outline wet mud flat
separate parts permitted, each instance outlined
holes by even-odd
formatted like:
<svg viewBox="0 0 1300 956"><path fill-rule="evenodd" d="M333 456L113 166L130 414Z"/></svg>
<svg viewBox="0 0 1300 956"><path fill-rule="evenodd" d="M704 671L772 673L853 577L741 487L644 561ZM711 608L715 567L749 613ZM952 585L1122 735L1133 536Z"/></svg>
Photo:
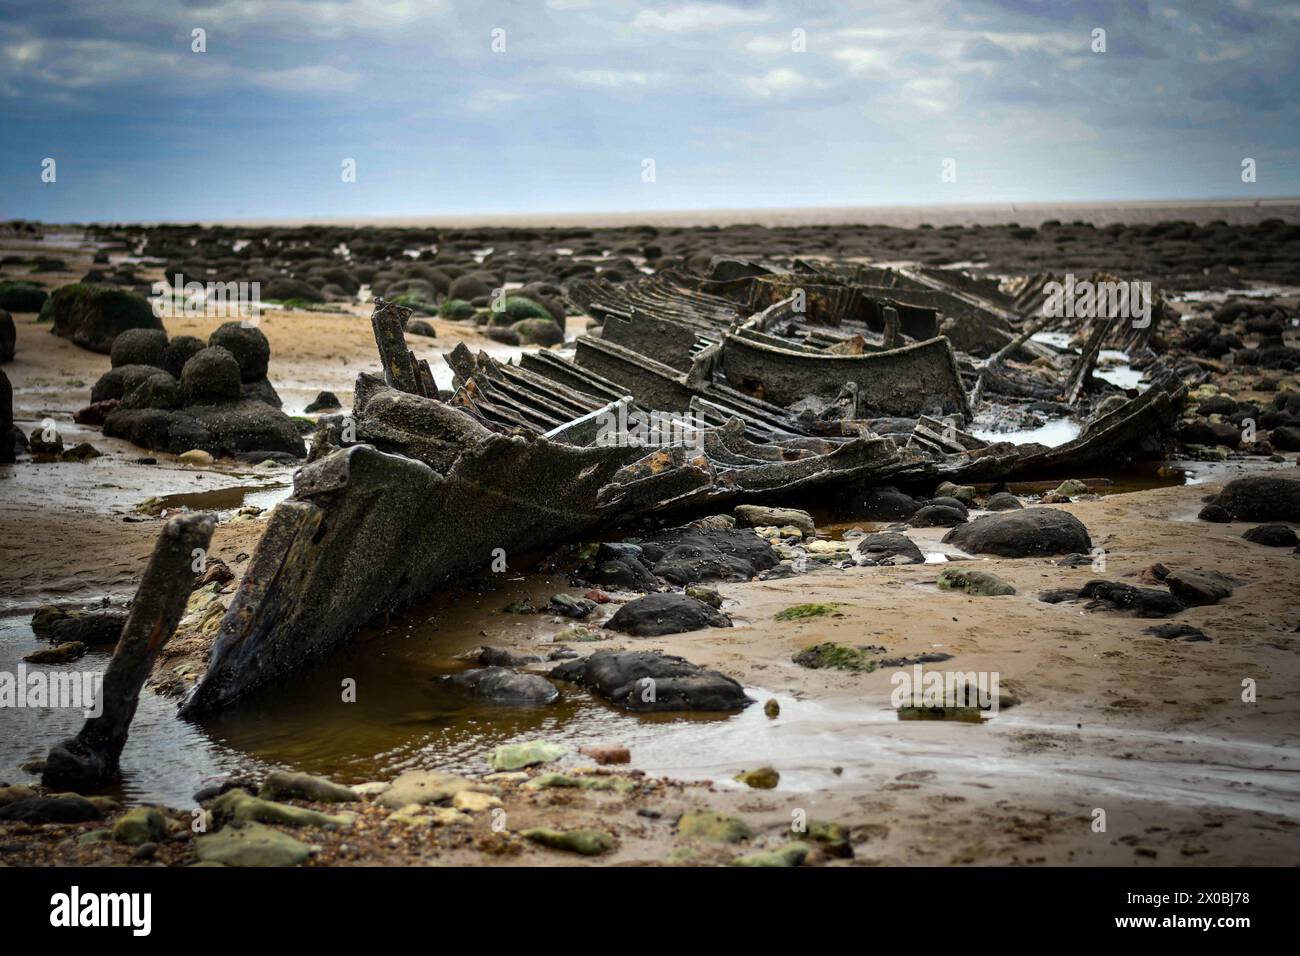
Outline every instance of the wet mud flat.
<svg viewBox="0 0 1300 956"><path fill-rule="evenodd" d="M203 678L217 625L253 569L277 509L298 500L333 509L290 462L215 459L206 465L85 430L109 454L86 462L22 460L3 519L30 530L22 579L6 580L5 668L41 646L25 621L49 598L121 602L160 528L174 513L213 510L219 517L213 548L235 576L192 599L194 614L161 656L122 759L122 781L84 822L0 821L12 862L195 862L211 845L188 827L201 787L258 788L277 768L317 774L360 789L346 807L313 800L310 788L262 793L265 802L357 818L295 825L235 795L216 814L231 839L263 825L307 847L279 846L290 862L714 863L1255 862L1294 850L1291 706L1265 694L1249 709L1238 699L1242 675L1292 681L1295 587L1290 550L1258 545L1241 534L1272 519L1199 520L1206 498L1240 475L1295 479L1293 455L1215 426L1250 405L1260 417L1295 386L1293 370L1244 365L1224 369L1165 362L1188 390L1173 417L1153 416L1167 442L1160 457L1137 467L1061 456L1066 474L1016 473L1018 453L996 466L950 463L957 450L927 447L909 459L858 458L859 482L780 500L782 483L754 486L757 508L802 505L810 528L793 512L742 525L744 496L719 498L677 460L627 474L687 496L670 509L608 520L583 521L544 548L502 540L508 567L463 575L358 626L318 655L192 721L176 721L173 704ZM750 375L724 356L705 385L626 356L639 343L607 331L628 296L681 296L686 286L642 286L632 277L573 290L578 316L601 317L604 335L569 314L564 325L591 340L557 347L545 371L597 384L591 369L624 370L650 407L684 397L733 412L748 428L743 440L722 430L704 453L729 466L775 439L808 463L827 453L825 432L788 439L806 425L769 407L775 391L727 390ZM540 660L505 667L543 680L573 654L661 651L734 679L753 703L732 713L632 713L578 683L551 677L560 697L544 706L507 706L454 691L443 678L488 666L467 657L484 645ZM761 537L787 573L626 589L594 560L599 544L638 546L674 524L728 516L733 534ZM538 366L458 356L454 344L495 342L482 328L439 318L436 348L414 350L449 367L454 395L437 375L438 400L492 434L542 432L562 407ZM11 365L19 422L31 430L52 412L71 445L79 424L70 420L107 363L51 335L38 340L22 332L29 367ZM942 538L999 512L985 506L1005 491L1025 510L1075 514L1104 555L1001 556L963 550ZM900 720L890 679L918 660L1000 674L1011 705L979 720ZM341 303L342 313L291 312L267 324L272 372L301 347L288 318L318 324L313 349L346 353L339 365L374 369L375 339L364 307ZM1197 571L1229 574L1235 582L1214 604L1182 604L1162 623L1080 596L1095 578L1173 594L1167 576ZM445 468L403 420L380 408L423 410L435 399L364 381L340 396L384 455L411 455ZM653 590L674 596L700 584L714 589L728 625L641 636L602 626ZM31 762L80 720L20 732L23 744L0 753L6 784L36 784ZM143 802L168 807L151 849L102 833ZM405 774L452 774L437 799L394 807L383 798ZM496 749L547 742L565 751L519 770L495 769ZM908 537L924 560L878 563L863 539L880 534ZM1070 412L1085 429L1109 396L1133 402L1149 389L1107 383ZM944 569L979 568L1015 591L991 595L953 588ZM1216 317L1239 326L1250 351L1267 347L1269 313ZM966 514L951 525L912 518L954 493ZM871 410L860 394L845 406L828 394L816 415L837 422ZM1042 381L1068 379L1085 334L1064 352L1037 356L1057 365ZM911 501L911 516L862 507L890 487ZM960 349L953 367L967 402L981 370ZM806 667L808 649L830 645L855 666ZM1177 327L1154 351L1203 357ZM631 764L596 764L597 745L626 746ZM1148 628L1183 622L1209 640L1151 634ZM594 590L611 599L575 619L570 607ZM785 333L779 308L747 341ZM1264 828L1274 841L1268 850L1245 849L1244 835ZM73 370L79 385L47 377L42 362ZM95 649L70 667L101 667L108 651ZM906 433L932 442L944 433L923 424ZM184 319L181 327L217 329L218 319ZM1104 833L1091 829L1099 806L1112 822ZM827 826L791 829L800 812ZM1039 601L1050 591L1075 591L1074 599ZM820 330L802 348L827 348ZM1046 443L1030 463L1054 460ZM702 299L696 317L720 306Z"/></svg>

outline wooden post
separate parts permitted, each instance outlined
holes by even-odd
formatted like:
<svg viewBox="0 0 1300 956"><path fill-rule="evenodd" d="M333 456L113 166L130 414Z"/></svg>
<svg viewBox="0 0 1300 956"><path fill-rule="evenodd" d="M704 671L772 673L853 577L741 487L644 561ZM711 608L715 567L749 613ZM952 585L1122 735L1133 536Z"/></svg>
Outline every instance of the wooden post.
<svg viewBox="0 0 1300 956"><path fill-rule="evenodd" d="M97 703L101 714L87 719L78 735L56 744L49 753L42 778L43 785L51 790L87 792L101 788L117 778L120 758L138 702L139 695L161 648L170 639L186 608L195 578L194 563L196 549L206 553L216 524L212 515L199 513L174 517L164 526L135 597L121 637L105 672Z"/></svg>
<svg viewBox="0 0 1300 956"><path fill-rule="evenodd" d="M414 356L407 347L404 335L405 323L412 311L376 297L371 321L383 368L385 381L390 387L409 393L427 397Z"/></svg>

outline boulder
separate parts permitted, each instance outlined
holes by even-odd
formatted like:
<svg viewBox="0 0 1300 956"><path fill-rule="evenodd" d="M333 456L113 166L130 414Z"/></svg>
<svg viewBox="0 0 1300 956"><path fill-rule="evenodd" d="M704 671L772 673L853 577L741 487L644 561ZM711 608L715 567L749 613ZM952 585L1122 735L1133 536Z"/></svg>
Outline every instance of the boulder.
<svg viewBox="0 0 1300 956"><path fill-rule="evenodd" d="M320 391L315 399L305 407L304 411L309 414L327 410L332 410L341 408L341 403L337 396L331 391Z"/></svg>
<svg viewBox="0 0 1300 956"><path fill-rule="evenodd" d="M195 336L182 335L173 338L168 342L164 351L161 367L178 380L187 361L206 347L203 341Z"/></svg>
<svg viewBox="0 0 1300 956"><path fill-rule="evenodd" d="M634 712L707 711L723 712L738 711L752 703L740 683L716 671L707 670L684 659L655 652L601 651L587 657L561 663L549 673L552 678L568 681L587 688L620 708Z"/></svg>
<svg viewBox="0 0 1300 956"><path fill-rule="evenodd" d="M1218 572L1198 570L1199 571L1178 571L1168 574L1164 581L1174 596L1186 606L1202 606L1215 604L1224 598L1230 596L1233 590L1240 582L1233 578Z"/></svg>
<svg viewBox="0 0 1300 956"><path fill-rule="evenodd" d="M32 796L17 800L0 807L0 821L38 824L49 823L77 823L102 819L104 815L102 810L89 800L79 795L66 793L47 796Z"/></svg>
<svg viewBox="0 0 1300 956"><path fill-rule="evenodd" d="M231 824L218 832L198 837L194 842L198 859L202 862L239 867L270 867L295 866L305 862L311 855L310 847L291 836L273 828L257 823L244 823L240 825Z"/></svg>
<svg viewBox="0 0 1300 956"><path fill-rule="evenodd" d="M1249 521L1277 521L1300 522L1300 480L1259 475L1234 479L1226 484L1219 494L1209 502L1222 508L1234 519Z"/></svg>
<svg viewBox="0 0 1300 956"><path fill-rule="evenodd" d="M76 641L92 646L115 645L120 639L122 630L127 618L127 610L119 608L78 609L54 605L45 605L37 609L30 624L34 634L39 638L57 643Z"/></svg>
<svg viewBox="0 0 1300 956"><path fill-rule="evenodd" d="M1016 591L1014 587L996 575L985 571L949 567L941 571L938 580L938 587L943 590L961 590L972 596L990 596L1013 595Z"/></svg>
<svg viewBox="0 0 1300 956"><path fill-rule="evenodd" d="M985 509L996 512L1022 509L1024 507L1018 497L1008 492L999 492L990 496L985 504Z"/></svg>
<svg viewBox="0 0 1300 956"><path fill-rule="evenodd" d="M1086 527L1073 515L1060 509L1039 507L988 515L952 529L943 539L943 543L952 544L968 553L977 554L985 553L1012 558L1091 552L1092 543Z"/></svg>
<svg viewBox="0 0 1300 956"><path fill-rule="evenodd" d="M805 539L817 535L813 517L806 511L790 508L772 508L755 505L739 505L733 510L739 527L777 527L792 526L798 528Z"/></svg>
<svg viewBox="0 0 1300 956"><path fill-rule="evenodd" d="M521 344L548 347L564 343L564 330L553 320L548 317L523 319L513 323L510 328L518 337Z"/></svg>
<svg viewBox="0 0 1300 956"><path fill-rule="evenodd" d="M935 489L935 497L949 497L955 499L968 507L974 507L976 500L976 489L969 485L958 485L949 481L944 481Z"/></svg>
<svg viewBox="0 0 1300 956"><path fill-rule="evenodd" d="M450 685L482 698L498 703L513 704L541 704L553 702L559 695L557 689L546 679L538 675L523 673L500 666L489 666L465 671L442 678Z"/></svg>
<svg viewBox="0 0 1300 956"><path fill-rule="evenodd" d="M0 281L0 309L16 312L40 312L48 298L48 293L33 283L13 280Z"/></svg>
<svg viewBox="0 0 1300 956"><path fill-rule="evenodd" d="M167 333L161 329L143 328L130 328L119 334L113 342L110 354L111 365L115 368L130 365L146 365L161 369L165 367L163 363L168 343Z"/></svg>
<svg viewBox="0 0 1300 956"><path fill-rule="evenodd" d="M1242 535L1243 539L1250 542L1270 547L1294 547L1300 544L1300 538L1289 526L1278 524L1265 524L1249 529Z"/></svg>
<svg viewBox="0 0 1300 956"><path fill-rule="evenodd" d="M726 615L707 604L684 594L672 593L655 593L624 604L605 625L610 629L634 636L654 636L699 630L711 627L731 627L731 621Z"/></svg>
<svg viewBox="0 0 1300 956"><path fill-rule="evenodd" d="M44 302L39 320L53 322L52 332L87 350L108 354L117 336L128 329L164 329L147 299L113 287L77 283L59 288Z"/></svg>
<svg viewBox="0 0 1300 956"><path fill-rule="evenodd" d="M967 521L966 511L946 504L938 504L930 503L919 509L907 519L907 524L914 528L937 527L954 527Z"/></svg>
<svg viewBox="0 0 1300 956"><path fill-rule="evenodd" d="M769 543L749 529L701 529L687 526L658 533L642 542L642 560L660 577L677 586L714 581L749 581L761 571L777 566L780 559Z"/></svg>
<svg viewBox="0 0 1300 956"><path fill-rule="evenodd" d="M142 806L130 810L116 821L112 829L112 839L116 842L138 846L148 843L157 843L166 839L168 835L167 820L159 809L151 806Z"/></svg>
<svg viewBox="0 0 1300 956"><path fill-rule="evenodd" d="M270 354L270 346L266 336L258 327L238 321L225 322L210 334L207 346L222 348L229 352L238 363L241 382L253 382L267 377Z"/></svg>
<svg viewBox="0 0 1300 956"><path fill-rule="evenodd" d="M1139 588L1117 582L1095 580L1087 582L1078 594L1079 598L1089 600L1088 610L1106 607L1142 618L1159 618L1177 614L1186 608L1172 593L1152 588Z"/></svg>
<svg viewBox="0 0 1300 956"><path fill-rule="evenodd" d="M856 512L863 520L878 521L888 521L905 520L913 514L921 507L921 503L891 485L871 489L866 492L861 506Z"/></svg>
<svg viewBox="0 0 1300 956"><path fill-rule="evenodd" d="M186 362L180 378L181 391L186 405L209 405L239 401L242 396L240 367L233 354L223 347L209 345Z"/></svg>
<svg viewBox="0 0 1300 956"><path fill-rule="evenodd" d="M881 532L867 535L854 541L851 548L855 561L860 565L891 565L924 563L924 554L916 544L904 534L892 532Z"/></svg>
<svg viewBox="0 0 1300 956"><path fill-rule="evenodd" d="M14 357L16 349L16 328L12 317L7 310L0 308L0 363L10 362Z"/></svg>
<svg viewBox="0 0 1300 956"><path fill-rule="evenodd" d="M268 774L257 793L260 798L268 800L295 799L312 802L354 802L361 799L351 788L331 781L323 777L277 769Z"/></svg>

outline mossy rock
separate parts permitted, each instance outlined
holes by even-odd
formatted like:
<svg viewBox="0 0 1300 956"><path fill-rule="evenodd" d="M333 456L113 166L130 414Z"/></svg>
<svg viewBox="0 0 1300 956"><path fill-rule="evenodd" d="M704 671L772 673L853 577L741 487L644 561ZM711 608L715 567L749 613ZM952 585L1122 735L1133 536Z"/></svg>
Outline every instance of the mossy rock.
<svg viewBox="0 0 1300 956"><path fill-rule="evenodd" d="M514 322L510 327L518 336L521 343L527 345L536 345L546 347L563 343L564 339L564 332L558 324L549 318L545 319L531 318Z"/></svg>
<svg viewBox="0 0 1300 956"><path fill-rule="evenodd" d="M117 336L113 343L110 353L111 366L115 368L133 365L146 365L164 369L164 358L169 339L165 331L158 329L128 329Z"/></svg>
<svg viewBox="0 0 1300 956"><path fill-rule="evenodd" d="M773 789L778 786L780 779L779 771L770 766L765 766L750 770L743 771L737 774L734 779L754 789Z"/></svg>
<svg viewBox="0 0 1300 956"><path fill-rule="evenodd" d="M462 299L447 299L442 303L437 312L439 316L447 319L459 321L466 321L474 319L477 311L471 303Z"/></svg>
<svg viewBox="0 0 1300 956"><path fill-rule="evenodd" d="M554 761L568 753L568 747L544 741L531 741L527 742L499 745L488 759L493 771L513 771Z"/></svg>
<svg viewBox="0 0 1300 956"><path fill-rule="evenodd" d="M108 355L115 339L121 332L134 328L163 330L163 325L148 301L142 297L114 287L77 283L55 289L41 308L40 321L52 321L52 332L83 348Z"/></svg>
<svg viewBox="0 0 1300 956"><path fill-rule="evenodd" d="M412 290L397 295L390 300L393 304L407 308L418 314L425 315L435 315L439 313L439 306L418 291Z"/></svg>
<svg viewBox="0 0 1300 956"><path fill-rule="evenodd" d="M291 826L323 827L329 829L348 829L355 823L355 814L343 813L331 815L308 809L275 802L255 797L240 789L232 789L219 797L212 803L211 810L215 818L221 823L237 821L280 824Z"/></svg>
<svg viewBox="0 0 1300 956"><path fill-rule="evenodd" d="M752 828L741 818L710 809L687 811L677 822L677 833L684 837L730 844L741 842L750 839L754 834Z"/></svg>
<svg viewBox="0 0 1300 956"><path fill-rule="evenodd" d="M289 835L257 823L245 823L239 826L231 825L216 833L200 836L194 841L198 859L202 863L246 867L266 867L295 866L307 861L311 853L309 846Z"/></svg>
<svg viewBox="0 0 1300 956"><path fill-rule="evenodd" d="M6 280L0 282L0 309L15 312L41 312L49 293L32 283L19 281Z"/></svg>
<svg viewBox="0 0 1300 956"><path fill-rule="evenodd" d="M114 841L136 846L146 843L164 841L168 834L166 818L156 807L143 806L132 809L117 820L112 829L112 837Z"/></svg>
<svg viewBox="0 0 1300 956"><path fill-rule="evenodd" d="M1014 587L996 575L989 572L952 567L943 569L938 578L938 587L943 590L961 590L972 596L992 596L1013 595L1017 592Z"/></svg>
<svg viewBox="0 0 1300 956"><path fill-rule="evenodd" d="M589 829L582 829L563 831L542 827L534 827L520 833L524 838L547 848L589 856L596 856L607 852L615 847L616 841L612 835L604 831Z"/></svg>
<svg viewBox="0 0 1300 956"><path fill-rule="evenodd" d="M773 616L775 620L783 622L803 620L826 616L842 616L838 609L847 605L842 602L828 602L826 603L809 603L796 605L786 608Z"/></svg>
<svg viewBox="0 0 1300 956"><path fill-rule="evenodd" d="M555 323L555 317L543 306L531 299L521 296L513 296L507 295L499 308L494 303L491 311L497 316L503 315L508 318L494 320L495 324L510 324L531 319L544 319Z"/></svg>
<svg viewBox="0 0 1300 956"><path fill-rule="evenodd" d="M869 673L875 670L877 661L864 650L832 642L823 642L804 649L793 656L794 663L813 669L829 668L861 673Z"/></svg>
<svg viewBox="0 0 1300 956"><path fill-rule="evenodd" d="M732 866L749 867L796 867L802 865L812 848L807 844L796 840L774 850L757 852L735 858L732 862Z"/></svg>

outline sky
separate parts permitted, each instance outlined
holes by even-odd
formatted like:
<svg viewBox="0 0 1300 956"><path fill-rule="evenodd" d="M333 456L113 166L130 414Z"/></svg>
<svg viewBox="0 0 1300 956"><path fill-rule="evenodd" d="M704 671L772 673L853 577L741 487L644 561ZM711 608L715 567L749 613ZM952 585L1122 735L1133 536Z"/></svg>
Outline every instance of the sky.
<svg viewBox="0 0 1300 956"><path fill-rule="evenodd" d="M637 3L618 0L65 0L0 1L0 217L72 222L400 216L789 207L1285 197L1300 193L1300 4L1259 0L1175 3L1116 0L813 0ZM1253 160L1254 182L1243 182L1243 161Z"/></svg>

